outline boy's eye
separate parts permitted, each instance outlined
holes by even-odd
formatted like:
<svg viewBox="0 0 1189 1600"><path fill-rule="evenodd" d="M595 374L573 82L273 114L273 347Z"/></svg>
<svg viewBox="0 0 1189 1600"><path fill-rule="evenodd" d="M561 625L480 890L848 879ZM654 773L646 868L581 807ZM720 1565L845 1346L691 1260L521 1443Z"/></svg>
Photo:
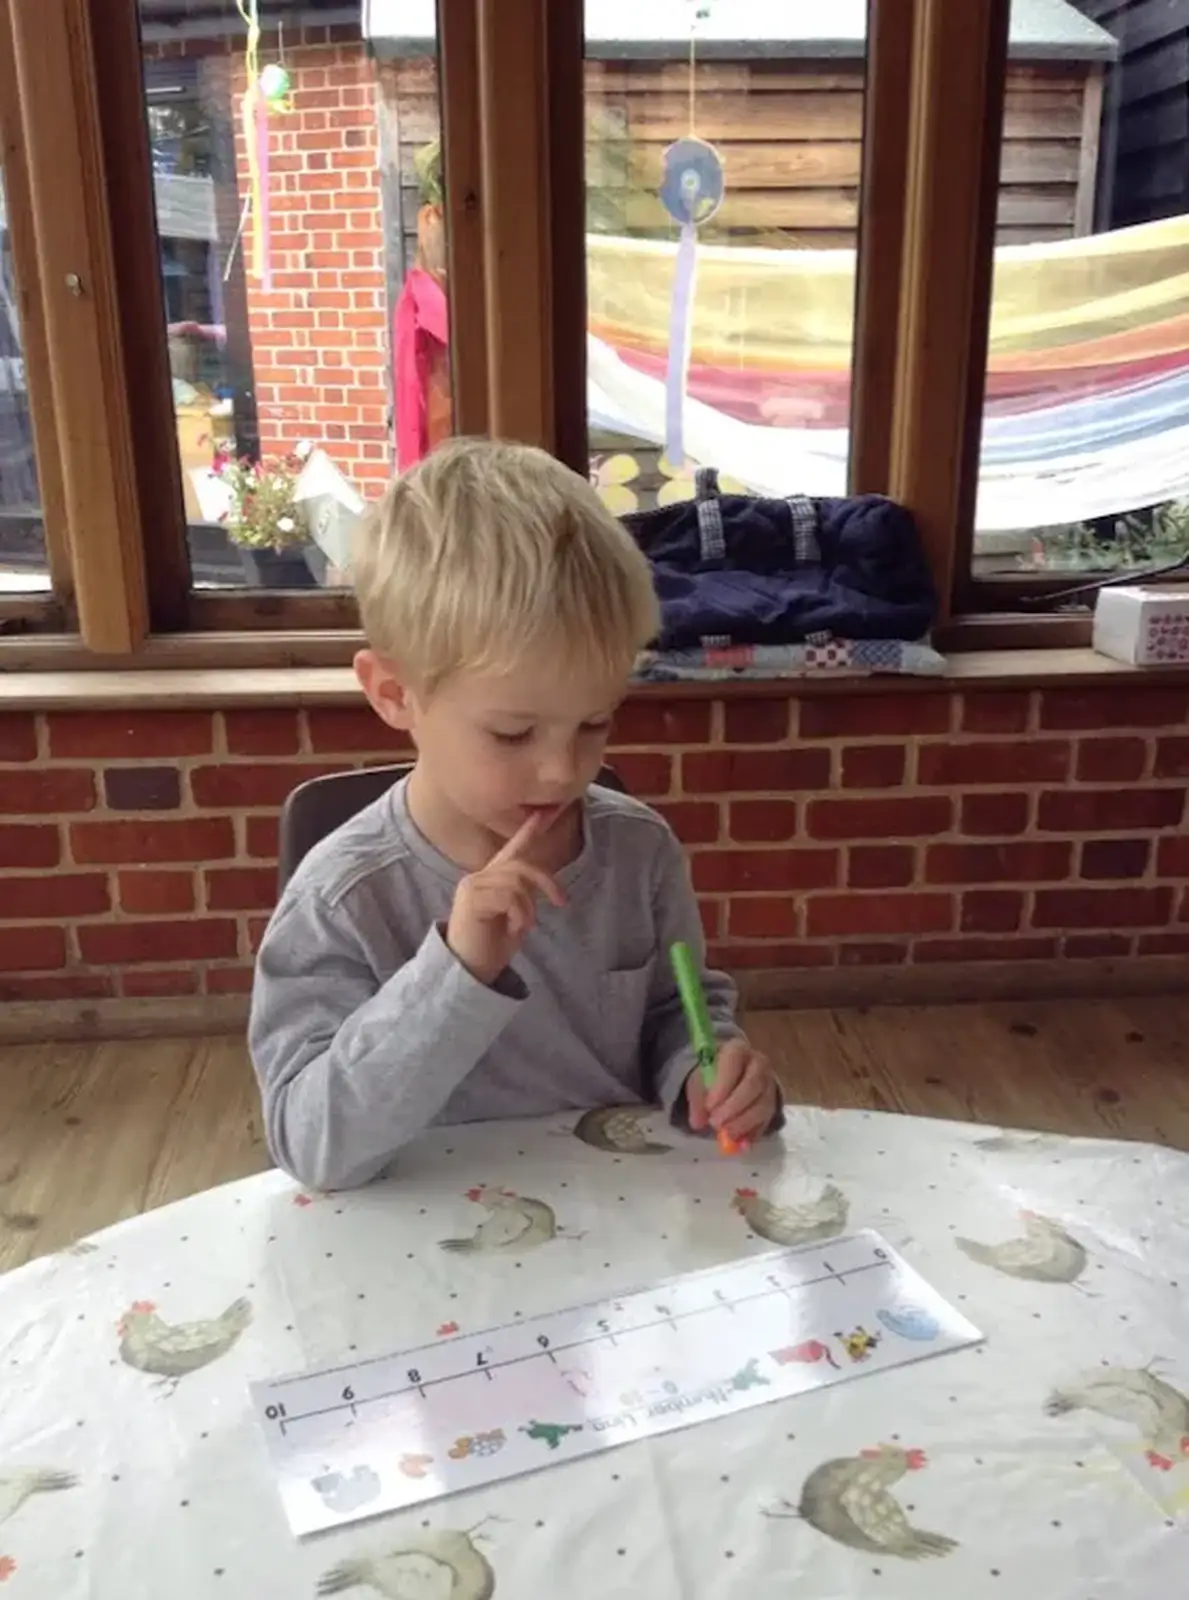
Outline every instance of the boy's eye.
<svg viewBox="0 0 1189 1600"><path fill-rule="evenodd" d="M492 730L492 737L498 744L506 746L519 746L528 743L532 737L534 731L530 728L514 733L506 733Z"/></svg>
<svg viewBox="0 0 1189 1600"><path fill-rule="evenodd" d="M596 735L608 733L611 725L609 719L608 721L592 722L584 723L581 728L581 732Z"/></svg>

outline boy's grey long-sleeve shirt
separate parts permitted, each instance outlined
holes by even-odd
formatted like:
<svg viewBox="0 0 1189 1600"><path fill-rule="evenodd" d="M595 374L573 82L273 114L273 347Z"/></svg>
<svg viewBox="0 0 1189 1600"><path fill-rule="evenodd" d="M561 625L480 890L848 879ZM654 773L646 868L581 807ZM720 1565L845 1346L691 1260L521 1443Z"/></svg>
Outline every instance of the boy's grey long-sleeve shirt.
<svg viewBox="0 0 1189 1600"><path fill-rule="evenodd" d="M667 952L674 941L685 940L704 963L704 934L684 855L665 820L642 803L596 786L585 797L582 853L556 876L568 899L564 910L545 905L512 966L492 988L477 981L448 948L442 935L462 871L427 842L409 818L403 781L310 852L283 893L259 951L248 1040L261 1087L268 1143L276 1161L300 1181L321 1190L361 1185L387 1168L398 1151L431 1123L472 1121L658 1098L671 1115L682 1117L681 1089L695 1062ZM734 986L723 973L704 971L707 1002L719 1038L737 1037Z"/></svg>

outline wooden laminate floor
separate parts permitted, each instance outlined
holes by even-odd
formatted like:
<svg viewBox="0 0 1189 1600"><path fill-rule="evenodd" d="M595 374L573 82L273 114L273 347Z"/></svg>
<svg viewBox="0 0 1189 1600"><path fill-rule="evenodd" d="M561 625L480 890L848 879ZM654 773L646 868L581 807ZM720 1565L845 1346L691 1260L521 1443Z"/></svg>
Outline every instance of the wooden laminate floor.
<svg viewBox="0 0 1189 1600"><path fill-rule="evenodd" d="M1128 1001L1068 1002L755 1014L748 1020L752 1038L772 1056L790 1097L807 1103L886 1110L1095 1136L1136 1138L1189 1149L1189 998L1147 998ZM0 1270L9 1269L125 1217L262 1169L268 1164L255 1088L242 1040L222 1038L0 1047Z"/></svg>

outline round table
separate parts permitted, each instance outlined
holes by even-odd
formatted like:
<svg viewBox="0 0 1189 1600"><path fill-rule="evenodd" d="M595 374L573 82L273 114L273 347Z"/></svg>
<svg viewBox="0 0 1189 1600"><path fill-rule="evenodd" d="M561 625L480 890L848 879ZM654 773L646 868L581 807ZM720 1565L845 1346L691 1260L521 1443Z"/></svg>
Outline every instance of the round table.
<svg viewBox="0 0 1189 1600"><path fill-rule="evenodd" d="M257 1600L343 1594L405 1600L592 1600L631 1593L655 1600L749 1600L1043 1596L1048 1600L1119 1600L1184 1590L1189 1556L1189 1156L1151 1146L1036 1135L874 1113L791 1110L784 1134L736 1161L666 1127L658 1113L584 1123L570 1117L435 1130L401 1160L398 1176L354 1194L308 1195L278 1172L230 1185L122 1224L0 1279L0 1593L4 1600ZM984 1345L796 1397L300 1541L290 1533L248 1383L325 1363L412 1348L455 1326L473 1332L773 1248L769 1234L875 1228L988 1337ZM443 1251L441 1240L475 1233L475 1191L491 1186L546 1201L558 1231L519 1250ZM897 1462L877 1483L863 1468Z"/></svg>

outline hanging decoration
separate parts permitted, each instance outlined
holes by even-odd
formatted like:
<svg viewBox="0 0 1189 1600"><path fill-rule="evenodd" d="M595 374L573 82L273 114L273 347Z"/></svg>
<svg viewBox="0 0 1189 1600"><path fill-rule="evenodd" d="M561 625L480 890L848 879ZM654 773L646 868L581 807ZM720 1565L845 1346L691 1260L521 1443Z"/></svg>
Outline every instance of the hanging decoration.
<svg viewBox="0 0 1189 1600"><path fill-rule="evenodd" d="M245 201L245 213L250 216L252 229L249 268L267 293L271 290L269 140L269 110L284 112L292 108L290 76L283 59L283 35L279 35L281 60L267 64L261 69L259 63L260 35L259 0L235 0L246 28L245 63L246 86L241 105L242 126L249 177L249 192Z"/></svg>
<svg viewBox="0 0 1189 1600"><path fill-rule="evenodd" d="M671 294L666 402L665 456L671 471L678 474L685 465L684 414L691 345L692 317L696 283L697 228L715 215L724 197L723 163L716 149L696 135L696 38L698 22L709 16L709 5L697 5L691 23L689 62L689 134L668 147L663 156L663 179L658 198L681 228Z"/></svg>

